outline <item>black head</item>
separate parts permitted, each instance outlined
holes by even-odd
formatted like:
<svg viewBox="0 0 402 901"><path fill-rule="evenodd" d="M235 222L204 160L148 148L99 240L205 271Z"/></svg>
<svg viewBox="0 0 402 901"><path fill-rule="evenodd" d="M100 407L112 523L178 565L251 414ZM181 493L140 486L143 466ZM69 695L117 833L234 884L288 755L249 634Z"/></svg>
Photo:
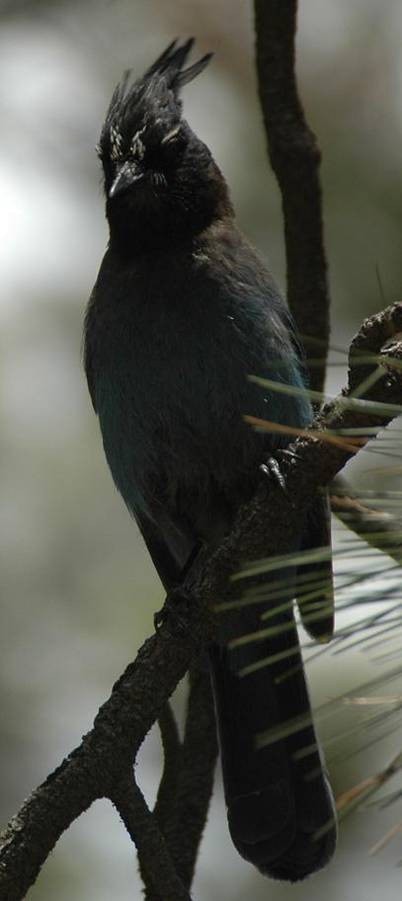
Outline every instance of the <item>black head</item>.
<svg viewBox="0 0 402 901"><path fill-rule="evenodd" d="M131 83L131 72L126 73L114 92L100 137L99 154L103 165L107 216L110 225L111 241L127 254L171 243L198 233L218 216L231 209L224 180L207 147L196 136L182 117L181 88L199 74L209 62L211 54L206 55L193 65L183 68L195 40L191 39L180 46L174 41L137 82Z"/></svg>

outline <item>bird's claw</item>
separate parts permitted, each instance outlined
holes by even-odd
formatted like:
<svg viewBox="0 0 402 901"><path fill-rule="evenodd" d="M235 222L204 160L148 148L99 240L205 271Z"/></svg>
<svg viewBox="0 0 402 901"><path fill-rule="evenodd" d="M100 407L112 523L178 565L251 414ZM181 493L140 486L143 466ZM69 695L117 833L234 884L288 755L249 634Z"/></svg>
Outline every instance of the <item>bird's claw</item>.
<svg viewBox="0 0 402 901"><path fill-rule="evenodd" d="M154 613L153 620L155 632L158 632L161 627L165 621L166 617L165 604L163 607Z"/></svg>
<svg viewBox="0 0 402 901"><path fill-rule="evenodd" d="M294 460L301 459L301 455L295 450L291 448L285 448L280 451L278 455L282 457L286 457L292 460Z"/></svg>
<svg viewBox="0 0 402 901"><path fill-rule="evenodd" d="M276 458L272 457L265 463L260 465L260 470L266 477L270 478L274 478L279 485L282 490L285 494L287 493L285 480L280 468L279 462Z"/></svg>
<svg viewBox="0 0 402 901"><path fill-rule="evenodd" d="M172 634L185 634L189 627L189 608L192 602L189 593L182 588L178 587L169 592L161 609L155 612L154 617L154 628L157 633L163 625L167 624L169 629Z"/></svg>
<svg viewBox="0 0 402 901"><path fill-rule="evenodd" d="M285 495L287 495L286 479L282 472L280 464L282 460L296 461L300 456L296 451L290 448L285 448L279 450L266 461L266 463L260 465L260 470L267 478L274 478L277 483Z"/></svg>

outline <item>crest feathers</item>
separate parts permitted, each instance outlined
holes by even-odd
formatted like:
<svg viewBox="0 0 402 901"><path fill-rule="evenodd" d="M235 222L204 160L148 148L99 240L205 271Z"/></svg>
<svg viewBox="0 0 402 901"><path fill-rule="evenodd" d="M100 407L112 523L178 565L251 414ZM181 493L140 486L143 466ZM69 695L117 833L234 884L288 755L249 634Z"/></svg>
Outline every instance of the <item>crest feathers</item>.
<svg viewBox="0 0 402 901"><path fill-rule="evenodd" d="M197 62L185 69L183 67L190 53L195 41L193 37L178 46L177 39L170 43L170 44L145 73L144 79L152 78L155 75L165 76L169 87L176 92L183 86L191 81L200 74L207 65L213 54L211 53L205 55Z"/></svg>

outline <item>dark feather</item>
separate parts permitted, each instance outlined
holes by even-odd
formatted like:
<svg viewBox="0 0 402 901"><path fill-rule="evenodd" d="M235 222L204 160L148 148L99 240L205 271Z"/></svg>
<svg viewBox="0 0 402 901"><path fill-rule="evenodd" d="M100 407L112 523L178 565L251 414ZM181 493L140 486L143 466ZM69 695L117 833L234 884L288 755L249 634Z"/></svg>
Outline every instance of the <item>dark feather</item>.
<svg viewBox="0 0 402 901"><path fill-rule="evenodd" d="M201 73L210 60L213 54L210 53L205 55L196 63L184 70L183 67L194 45L194 38L190 38L183 44L178 46L175 39L149 68L145 71L144 80L152 78L156 75L165 77L168 85L172 90L177 91L183 86L188 83Z"/></svg>
<svg viewBox="0 0 402 901"><path fill-rule="evenodd" d="M307 551L322 548L327 551L328 556L320 560L302 565L298 568L297 575L303 578L301 585L296 592L296 597L303 626L311 637L324 641L329 641L333 635L335 615L332 559L331 550L331 515L329 502L327 494L318 495L307 513L301 546L301 550ZM311 592L314 596L309 598Z"/></svg>

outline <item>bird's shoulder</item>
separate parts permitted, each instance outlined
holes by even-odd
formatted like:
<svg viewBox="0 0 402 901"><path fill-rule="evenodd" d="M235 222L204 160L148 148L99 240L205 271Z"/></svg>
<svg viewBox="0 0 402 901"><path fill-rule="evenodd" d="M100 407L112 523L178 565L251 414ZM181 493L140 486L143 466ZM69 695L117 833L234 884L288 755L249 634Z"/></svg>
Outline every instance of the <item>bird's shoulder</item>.
<svg viewBox="0 0 402 901"><path fill-rule="evenodd" d="M84 334L84 360L90 391L98 358L121 356L121 347L130 342L130 360L135 355L138 360L151 349L157 352L161 362L175 354L178 362L183 354L195 359L201 354L206 369L209 356L218 355L223 366L225 358L229 367L238 360L247 371L253 371L273 358L291 356L300 359L301 355L291 317L279 289L266 265L235 224L232 217L214 223L194 239L177 247L175 252L140 255L129 262L121 260L110 247L105 254L86 312Z"/></svg>
<svg viewBox="0 0 402 901"><path fill-rule="evenodd" d="M262 332L276 343L278 338L282 347L286 347L302 362L304 358L304 352L293 318L278 286L269 268L259 253L237 226L232 218L214 223L200 236L193 254L194 263L199 277L203 279L206 285L214 285L215 294L229 304L238 321L242 323L248 333L253 332L253 321L258 332Z"/></svg>
<svg viewBox="0 0 402 901"><path fill-rule="evenodd" d="M236 225L233 218L228 216L215 222L188 242L182 242L173 250L135 255L129 260L122 259L110 246L105 254L87 309L87 321L90 326L124 318L126 308L138 318L144 307L148 318L161 313L161 307L165 307L172 315L193 312L207 300L210 312L222 303L245 308L272 312L282 318L289 325L289 313L280 291L267 266Z"/></svg>

